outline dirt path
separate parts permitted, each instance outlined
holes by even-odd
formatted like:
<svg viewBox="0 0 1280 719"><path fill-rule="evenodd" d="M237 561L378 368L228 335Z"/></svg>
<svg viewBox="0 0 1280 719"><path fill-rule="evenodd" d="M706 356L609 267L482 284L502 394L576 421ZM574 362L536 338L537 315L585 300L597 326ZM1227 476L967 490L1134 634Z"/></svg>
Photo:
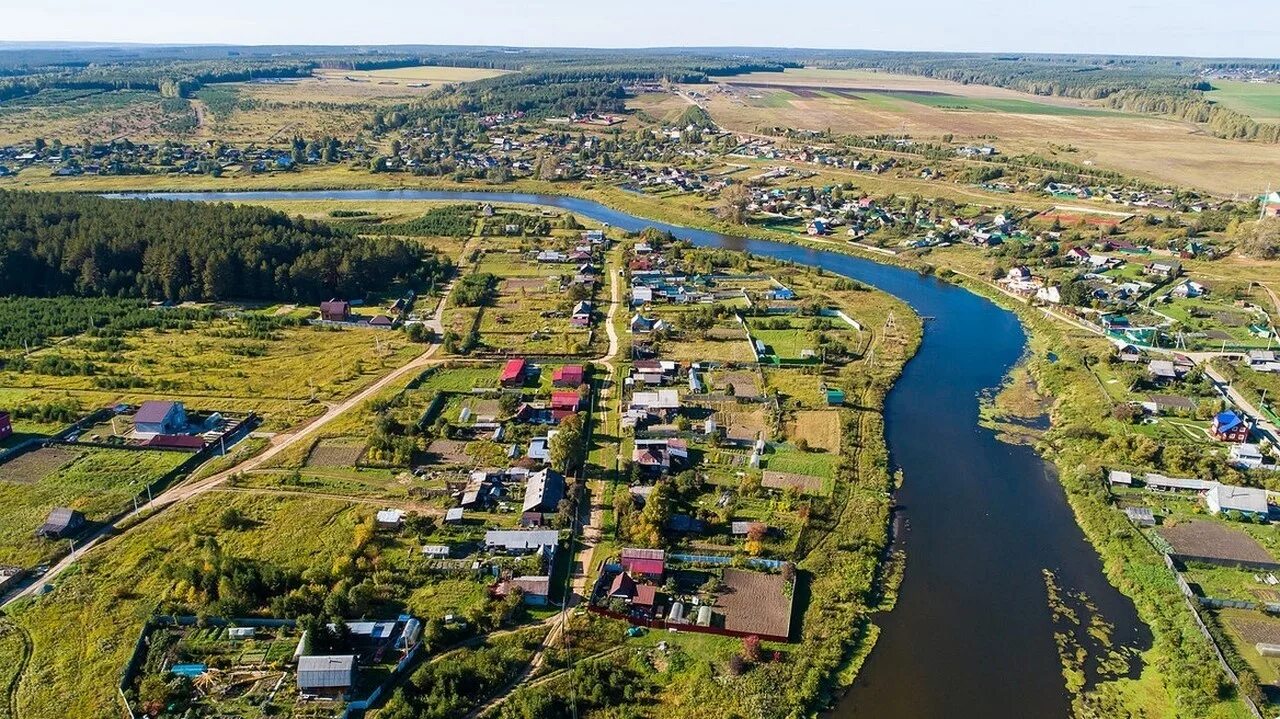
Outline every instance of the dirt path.
<svg viewBox="0 0 1280 719"><path fill-rule="evenodd" d="M196 497L220 486L235 474L254 470L314 435L322 428L340 416L358 407L390 385L410 374L421 371L436 362L433 357L440 347L437 335L428 348L407 363L395 369L341 402L333 405L322 415L295 431L274 434L266 450L232 467L200 480L175 486L156 497L152 502L101 527L83 541L76 550L55 564L39 579L10 597L5 605L34 594L38 589L64 572L86 553L133 528L141 525L164 509L177 503ZM432 321L438 325L445 303L443 299ZM143 520L124 528L120 525L140 517L149 512ZM446 301L453 287L452 281L446 288L444 295Z"/></svg>

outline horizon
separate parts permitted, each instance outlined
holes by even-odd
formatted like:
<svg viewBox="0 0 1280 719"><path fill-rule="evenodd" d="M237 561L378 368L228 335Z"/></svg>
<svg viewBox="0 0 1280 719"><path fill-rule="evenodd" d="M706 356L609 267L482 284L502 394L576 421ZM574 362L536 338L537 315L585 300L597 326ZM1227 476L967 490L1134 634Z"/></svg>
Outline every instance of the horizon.
<svg viewBox="0 0 1280 719"><path fill-rule="evenodd" d="M60 40L56 39L22 40L0 39L0 52L16 52L31 50L138 48L161 49L225 48L352 49L378 50L391 48L418 49L460 48L490 50L541 51L571 51L580 50L626 52L631 51L701 51L720 52L740 50L753 52L768 51L806 51L830 53L883 53L992 56L997 55L1016 55L1030 57L1097 57L1177 59L1223 61L1280 62L1280 51L1275 55L1212 55L1076 51L1046 51L1012 48L939 50L916 48L886 48L863 46L840 47L796 45L645 45L628 46L483 44L479 43L419 43L397 42L375 43L318 43L164 42L109 40Z"/></svg>
<svg viewBox="0 0 1280 719"><path fill-rule="evenodd" d="M1280 23L1264 0L1237 0L1229 10L1204 14L1202 4L1184 0L1161 3L1084 0L1068 15L1049 7L1027 6L1015 0L974 0L961 6L938 0L921 0L904 10L874 13L870 5L818 0L804 9L811 22L781 20L776 7L759 1L705 0L694 5L676 0L653 0L642 7L600 5L577 0L563 0L535 7L515 0L491 0L478 18L472 8L453 5L398 7L394 0L366 0L358 14L332 0L261 2L226 0L216 8L157 6L144 0L122 0L108 9L84 0L51 0L7 10L8 27L38 29L40 37L13 37L2 42L41 44L200 46L379 46L434 45L574 49L737 48L774 49L1184 57L1202 59L1275 59ZM532 37L544 41L539 46L523 45ZM510 22L495 23L487 16L509 18ZM331 17L344 19L340 24L325 22Z"/></svg>

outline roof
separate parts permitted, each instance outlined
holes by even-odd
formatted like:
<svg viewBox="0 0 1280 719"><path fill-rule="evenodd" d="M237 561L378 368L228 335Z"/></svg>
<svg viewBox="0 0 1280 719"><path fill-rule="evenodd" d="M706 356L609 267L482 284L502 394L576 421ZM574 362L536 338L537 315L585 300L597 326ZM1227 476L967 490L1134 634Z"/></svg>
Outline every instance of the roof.
<svg viewBox="0 0 1280 719"><path fill-rule="evenodd" d="M352 655L323 655L319 656L299 656L298 665L297 682L300 689L345 688L351 686L356 658Z"/></svg>
<svg viewBox="0 0 1280 719"><path fill-rule="evenodd" d="M549 595L551 580L549 576L523 576L512 578L506 582L507 588L519 588L523 594L544 597Z"/></svg>
<svg viewBox="0 0 1280 719"><path fill-rule="evenodd" d="M433 555L448 555L450 552L450 547L447 545L424 545L421 550L422 554Z"/></svg>
<svg viewBox="0 0 1280 719"><path fill-rule="evenodd" d="M561 391L552 393L551 403L553 408L562 409L578 409L581 398L576 391Z"/></svg>
<svg viewBox="0 0 1280 719"><path fill-rule="evenodd" d="M636 585L635 589L635 593L631 600L633 604L648 606L653 606L656 602L657 588L652 585Z"/></svg>
<svg viewBox="0 0 1280 719"><path fill-rule="evenodd" d="M1214 431L1219 432L1224 432L1232 430L1243 424L1243 420L1234 411L1226 410L1216 415L1214 421Z"/></svg>
<svg viewBox="0 0 1280 719"><path fill-rule="evenodd" d="M522 549L535 549L545 546L558 544L560 533L556 530L491 530L485 533L485 543L489 546L501 546L509 550Z"/></svg>
<svg viewBox="0 0 1280 719"><path fill-rule="evenodd" d="M64 529L68 527L72 524L83 519L83 515L79 511L63 507L59 507L52 510L49 514L42 530L49 529Z"/></svg>
<svg viewBox="0 0 1280 719"><path fill-rule="evenodd" d="M1214 481L1197 479L1171 478L1159 474L1148 472L1144 477L1144 481L1147 486L1200 491L1210 489L1218 484Z"/></svg>
<svg viewBox="0 0 1280 719"><path fill-rule="evenodd" d="M584 373L584 368L580 365L565 365L554 370L553 375L553 382L579 384L583 381Z"/></svg>
<svg viewBox="0 0 1280 719"><path fill-rule="evenodd" d="M624 548L620 551L622 560L633 559L649 559L661 561L665 561L665 551L661 549L635 548Z"/></svg>
<svg viewBox="0 0 1280 719"><path fill-rule="evenodd" d="M611 596L620 596L635 597L637 586L635 582L628 573L624 572L617 575L611 584L608 594Z"/></svg>
<svg viewBox="0 0 1280 719"><path fill-rule="evenodd" d="M519 379L524 373L526 363L524 359L512 359L505 364L500 377L501 381L509 381Z"/></svg>
<svg viewBox="0 0 1280 719"><path fill-rule="evenodd" d="M526 486L523 508L523 512L540 511L554 511L564 496L565 483L563 475L549 467L529 476Z"/></svg>
<svg viewBox="0 0 1280 719"><path fill-rule="evenodd" d="M164 421L175 408L179 406L179 403L171 401L162 401L151 400L142 403L134 417L135 423L160 423Z"/></svg>
<svg viewBox="0 0 1280 719"><path fill-rule="evenodd" d="M399 524L403 518L404 511L397 509L378 510L376 517L376 521L381 524Z"/></svg>
<svg viewBox="0 0 1280 719"><path fill-rule="evenodd" d="M665 562L661 559L649 559L629 558L624 556L622 559L622 565L627 571L645 575L659 576L665 573Z"/></svg>
<svg viewBox="0 0 1280 719"><path fill-rule="evenodd" d="M1219 484L1210 490L1210 495L1222 511L1234 510L1260 514L1266 514L1268 510L1267 494L1263 489Z"/></svg>
<svg viewBox="0 0 1280 719"><path fill-rule="evenodd" d="M445 517L446 521L459 521L463 519L464 513L464 509L461 507L455 507L446 511Z"/></svg>
<svg viewBox="0 0 1280 719"><path fill-rule="evenodd" d="M1132 476L1130 472L1115 470L1110 470L1108 474L1108 481L1113 484L1118 484L1131 485L1133 482Z"/></svg>

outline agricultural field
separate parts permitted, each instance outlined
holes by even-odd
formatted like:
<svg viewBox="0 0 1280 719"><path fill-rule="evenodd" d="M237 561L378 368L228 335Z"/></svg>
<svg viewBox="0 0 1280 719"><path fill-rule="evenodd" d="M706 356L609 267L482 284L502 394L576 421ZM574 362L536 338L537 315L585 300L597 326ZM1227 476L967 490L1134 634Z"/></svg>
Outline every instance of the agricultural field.
<svg viewBox="0 0 1280 719"><path fill-rule="evenodd" d="M0 466L0 512L7 518L0 526L0 565L31 566L66 548L64 544L35 538L34 533L44 522L51 509L63 506L82 511L89 522L102 521L133 507L132 499L144 491L147 484L162 478L191 456L180 452L170 452L55 446L30 451Z"/></svg>
<svg viewBox="0 0 1280 719"><path fill-rule="evenodd" d="M707 92L706 110L726 129L749 132L773 126L863 134L904 133L921 138L987 138L1006 155L1033 153L1077 164L1100 166L1155 181L1191 186L1223 194L1255 194L1273 180L1274 169L1280 162L1280 147L1273 144L1245 143L1211 137L1186 123L1150 116L1125 115L1073 99L1032 96L1001 88L868 71L802 69L776 73L756 73L720 79L722 91ZM679 109L680 98L642 96L633 105L659 118Z"/></svg>
<svg viewBox="0 0 1280 719"><path fill-rule="evenodd" d="M1260 122L1273 122L1280 121L1280 83L1264 83L1214 79L1211 83L1213 89L1205 94L1210 100L1247 115Z"/></svg>
<svg viewBox="0 0 1280 719"><path fill-rule="evenodd" d="M363 71L321 69L306 78L283 78L211 85L198 92L195 104L200 118L199 133L232 142L284 142L294 135L352 137L360 132L372 109L421 99L444 85L475 80L500 75L503 71L432 66Z"/></svg>

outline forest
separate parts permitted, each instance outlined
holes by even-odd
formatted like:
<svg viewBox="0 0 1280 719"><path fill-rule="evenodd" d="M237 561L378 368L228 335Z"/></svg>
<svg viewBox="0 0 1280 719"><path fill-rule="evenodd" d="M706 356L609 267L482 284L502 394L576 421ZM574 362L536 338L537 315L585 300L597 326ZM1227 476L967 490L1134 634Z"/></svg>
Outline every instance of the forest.
<svg viewBox="0 0 1280 719"><path fill-rule="evenodd" d="M0 284L8 294L26 296L64 295L130 297L172 301L250 299L314 302L333 296L360 297L399 281L420 282L446 275L452 267L451 259L396 238L363 238L319 222L309 221L257 207L151 200L121 200L61 193L0 192Z"/></svg>

